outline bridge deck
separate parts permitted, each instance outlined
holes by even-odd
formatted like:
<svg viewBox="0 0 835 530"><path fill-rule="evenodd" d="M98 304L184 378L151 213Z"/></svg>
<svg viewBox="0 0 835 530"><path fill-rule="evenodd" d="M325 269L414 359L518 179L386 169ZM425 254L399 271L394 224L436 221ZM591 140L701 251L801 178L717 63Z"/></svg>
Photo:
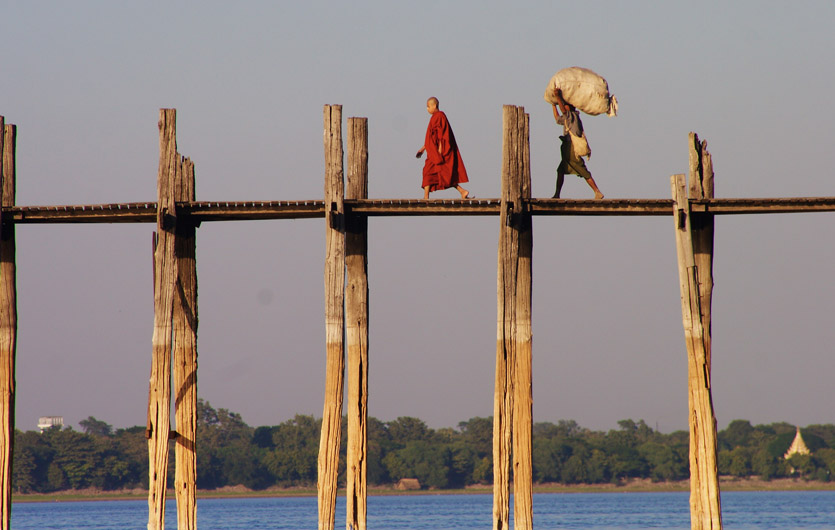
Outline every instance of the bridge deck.
<svg viewBox="0 0 835 530"><path fill-rule="evenodd" d="M157 202L110 204L42 206L16 206L2 209L3 221L19 224L34 223L131 223L156 222ZM299 201L252 201L230 202L202 201L177 203L178 212L188 215L196 222L208 221L311 218L324 217L326 204L321 200L303 200ZM372 216L410 216L499 215L501 204L500 199L364 199L360 200L345 200L345 211ZM673 199L605 199L601 200L553 199L532 199L527 201L532 215L617 216L664 216L673 214ZM816 197L812 198L747 198L690 200L693 211L717 214L749 214L835 211L835 197Z"/></svg>

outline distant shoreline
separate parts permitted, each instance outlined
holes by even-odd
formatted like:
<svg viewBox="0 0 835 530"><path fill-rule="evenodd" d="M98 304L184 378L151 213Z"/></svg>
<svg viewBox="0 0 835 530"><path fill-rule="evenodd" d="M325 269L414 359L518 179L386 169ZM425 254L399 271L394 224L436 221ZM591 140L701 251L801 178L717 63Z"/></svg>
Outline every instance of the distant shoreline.
<svg viewBox="0 0 835 530"><path fill-rule="evenodd" d="M647 479L637 479L623 484L538 484L533 487L533 493L582 493L661 492L689 492L689 481L663 482L653 482ZM65 502L131 500L147 500L148 490L137 489L116 491L105 491L93 489L69 490L44 494L14 494L12 499L15 503L38 502ZM743 479L722 477L720 483L720 491L824 491L835 490L835 482L806 481L799 479L784 478L767 481L756 478ZM272 488L256 491L240 486L234 486L211 490L198 490L198 499L215 498L311 497L317 495L316 488ZM463 489L440 489L403 491L387 485L387 487L368 487L368 496L401 495L443 495L492 494L492 486L473 486ZM168 498L173 499L175 494L169 489ZM340 489L339 495L344 495L344 489Z"/></svg>

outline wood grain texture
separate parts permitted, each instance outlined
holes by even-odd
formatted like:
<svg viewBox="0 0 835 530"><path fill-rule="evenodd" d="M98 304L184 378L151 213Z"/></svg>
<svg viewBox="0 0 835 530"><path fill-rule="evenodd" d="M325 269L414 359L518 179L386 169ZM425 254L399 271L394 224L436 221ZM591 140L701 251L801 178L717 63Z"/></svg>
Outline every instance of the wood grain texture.
<svg viewBox="0 0 835 530"><path fill-rule="evenodd" d="M342 132L342 109L340 105L325 105L324 111L325 188L326 254L324 279L325 293L326 371L325 392L318 460L318 530L330 530L334 529L340 443L344 381L344 345L343 334L345 329L344 312L345 243L344 192Z"/></svg>
<svg viewBox="0 0 835 530"><path fill-rule="evenodd" d="M533 530L532 485L532 332L532 217L525 201L531 196L531 183L529 141L529 117L520 106L518 145L520 156L518 163L521 210L514 228L518 233L518 248L516 266L515 312L516 328L515 336L516 352L513 373L514 382L513 389L512 439L514 500L514 529Z"/></svg>
<svg viewBox="0 0 835 530"><path fill-rule="evenodd" d="M531 337L530 330L531 272L530 265L532 238L530 210L526 206L526 199L530 197L530 175L528 137L529 119L523 108L505 105L503 110L502 190L497 275L497 342L493 429L493 530L509 529L510 463L513 454L514 490L514 527L521 529L530 528L532 523L531 496L530 419L532 399L530 395Z"/></svg>
<svg viewBox="0 0 835 530"><path fill-rule="evenodd" d="M674 212L676 241L682 310L682 317L688 361L688 398L690 443L691 529L722 529L718 478L716 424L710 386L709 322L704 321L705 312L709 315L709 309L705 310L700 285L700 278L710 274L709 270L699 270L696 264L692 215L689 206L687 185L685 175L673 175L671 179L671 191L676 204Z"/></svg>
<svg viewBox="0 0 835 530"><path fill-rule="evenodd" d="M367 437L368 415L368 352L369 340L367 252L367 216L360 214L346 215L346 275L345 308L348 392L347 412L348 422L346 472L347 477L346 506L346 527L350 530L367 530ZM368 194L368 130L366 118L348 118L348 171L345 199L366 199Z"/></svg>
<svg viewBox="0 0 835 530"><path fill-rule="evenodd" d="M175 493L177 506L178 530L196 530L196 481L197 475L196 456L197 400L197 336L198 322L196 254L196 226L181 214L178 218L175 240L175 251L177 266L177 280L173 314L172 374L175 397L175 420L177 434L175 440ZM190 159L178 157L178 167L175 184L175 196L177 201L193 201L195 194L195 181L194 164Z"/></svg>
<svg viewBox="0 0 835 530"><path fill-rule="evenodd" d="M149 466L149 530L163 530L169 447L171 396L171 374L172 326L177 279L177 264L175 257L176 210L175 205L175 179L179 164L176 146L176 109L161 109L159 122L160 138L160 151L158 181L157 241L154 257L154 323L152 343L152 363L149 393L148 428Z"/></svg>
<svg viewBox="0 0 835 530"><path fill-rule="evenodd" d="M4 123L4 118L0 115L0 217L3 221L0 238L0 489L3 495L0 504L0 528L6 530L10 529L10 522L12 503L12 467L14 444L16 379L15 373L17 329L16 256L15 228L13 224L5 222L5 209L15 205L15 173L16 126Z"/></svg>

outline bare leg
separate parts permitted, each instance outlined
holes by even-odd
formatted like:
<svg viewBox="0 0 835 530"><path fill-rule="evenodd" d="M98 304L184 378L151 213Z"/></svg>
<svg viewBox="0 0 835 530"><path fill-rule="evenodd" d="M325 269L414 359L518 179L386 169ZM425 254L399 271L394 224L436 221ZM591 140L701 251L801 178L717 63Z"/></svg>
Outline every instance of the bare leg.
<svg viewBox="0 0 835 530"><path fill-rule="evenodd" d="M426 186L422 189L424 189L424 195L423 199L428 199L429 197L429 186Z"/></svg>
<svg viewBox="0 0 835 530"><path fill-rule="evenodd" d="M461 198L464 199L468 198L470 192L459 185L456 185L456 190L461 194Z"/></svg>
<svg viewBox="0 0 835 530"><path fill-rule="evenodd" d="M565 176L563 172L557 170L556 189L555 193L552 198L560 198L560 194L564 183L564 178Z"/></svg>
<svg viewBox="0 0 835 530"><path fill-rule="evenodd" d="M597 186L593 178L589 177L586 181L595 193L595 199L602 199L605 197L604 196Z"/></svg>

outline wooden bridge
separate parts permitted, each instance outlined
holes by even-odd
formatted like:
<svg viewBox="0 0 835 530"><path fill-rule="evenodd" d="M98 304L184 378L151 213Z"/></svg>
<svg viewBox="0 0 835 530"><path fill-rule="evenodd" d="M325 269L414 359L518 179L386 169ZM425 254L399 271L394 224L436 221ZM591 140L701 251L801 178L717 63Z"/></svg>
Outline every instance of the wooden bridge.
<svg viewBox="0 0 835 530"><path fill-rule="evenodd" d="M158 209L156 202L106 204L41 206L14 206L3 209L3 222L18 224L66 223L155 223ZM317 218L325 218L325 202L320 200L303 200L299 201L250 201L228 202L206 201L176 201L177 214L186 216L194 223L214 221ZM371 217L380 216L496 216L500 214L501 199L345 199L344 204L346 213ZM614 199L592 200L532 198L525 200L526 208L532 215L611 216L670 216L674 202L672 199ZM835 211L835 197L812 198L746 198L724 199L690 199L690 209L694 212L722 215Z"/></svg>
<svg viewBox="0 0 835 530"><path fill-rule="evenodd" d="M319 456L319 530L334 528L344 384L347 370L347 529L366 529L366 483L368 328L367 218L375 216L442 216L475 215L499 217L498 312L493 441L493 529L508 529L511 468L513 472L514 528L520 530L533 528L531 440L532 414L531 375L531 293L532 217L541 215L614 216L671 216L676 241L688 372L692 528L717 529L722 527L716 458L716 425L711 394L711 313L714 215L835 211L835 197L714 199L712 160L705 143L690 133L689 175L671 176L671 199L556 200L532 198L529 153L529 120L522 107L503 107L502 197L493 199L434 200L367 199L367 119L348 118L348 172L344 179L341 105L324 107L325 191L324 200L292 201L204 202L194 200L194 164L176 151L175 109L160 110L160 156L157 202L58 206L15 206L15 169L16 127L0 121L0 215L2 222L0 253L0 487L2 491L2 530L10 528L17 319L16 298L15 225L30 223L156 223L154 294L155 307L147 430L149 445L149 529L164 529L164 509L170 440L175 444L175 489L179 529L196 529L196 470L197 290L195 248L196 229L202 222L271 219L325 218L326 233L325 292L326 356L325 395ZM175 428L170 423L172 384L175 396Z"/></svg>

